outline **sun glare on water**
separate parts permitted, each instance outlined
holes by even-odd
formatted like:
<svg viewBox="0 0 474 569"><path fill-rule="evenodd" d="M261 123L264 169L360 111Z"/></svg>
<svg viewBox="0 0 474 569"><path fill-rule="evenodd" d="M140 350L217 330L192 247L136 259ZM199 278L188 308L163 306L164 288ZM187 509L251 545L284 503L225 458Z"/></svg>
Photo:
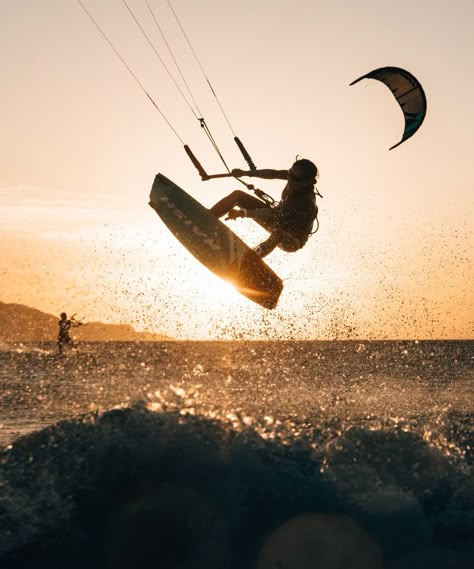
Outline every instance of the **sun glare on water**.
<svg viewBox="0 0 474 569"><path fill-rule="evenodd" d="M194 283L199 286L200 294L200 302L211 310L218 312L220 309L233 307L241 301L242 297L236 289L231 283L220 278L204 268L196 268Z"/></svg>
<svg viewBox="0 0 474 569"><path fill-rule="evenodd" d="M187 266L186 277L174 287L175 300L181 299L180 305L188 316L179 323L179 336L206 340L225 335L235 328L237 320L245 329L252 326L248 313L248 305L250 301L238 292L231 283L225 281L203 267L197 265L193 266Z"/></svg>
<svg viewBox="0 0 474 569"><path fill-rule="evenodd" d="M276 312L281 313L285 303L279 302L277 312L269 311L248 298L231 283L219 277L198 261L165 227L159 223L133 231L127 231L120 227L110 231L108 245L101 253L102 266L90 275L88 283L96 282L95 292L102 299L101 310L107 305L120 322L130 322L139 330L144 330L180 339L197 339L202 340L241 337L252 337L259 334L259 322L263 319L272 317ZM85 269L81 264L81 276ZM86 266L93 266L92 262Z"/></svg>

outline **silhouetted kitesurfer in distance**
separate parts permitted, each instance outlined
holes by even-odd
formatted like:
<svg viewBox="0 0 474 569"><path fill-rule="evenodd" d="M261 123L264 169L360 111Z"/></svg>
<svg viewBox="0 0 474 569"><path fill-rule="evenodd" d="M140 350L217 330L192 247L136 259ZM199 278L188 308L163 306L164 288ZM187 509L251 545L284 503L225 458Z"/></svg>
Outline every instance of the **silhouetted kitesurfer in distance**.
<svg viewBox="0 0 474 569"><path fill-rule="evenodd" d="M262 258L274 250L277 246L286 252L295 252L304 246L313 231L313 223L317 218L318 208L316 204L316 195L322 197L315 187L316 181L319 174L316 164L306 159L300 159L295 161L289 170L260 169L248 171L237 169L232 170L232 175L237 177L244 176L251 176L266 179L277 179L288 180L282 193L280 202L276 205L272 205L241 190L236 190L215 204L210 210L217 218L227 215L227 219L235 219L239 217L250 217L270 233L269 237L254 249L258 256Z"/></svg>
<svg viewBox="0 0 474 569"><path fill-rule="evenodd" d="M69 334L69 330L73 327L77 327L83 324L81 322L74 319L74 316L69 319L68 320L66 312L62 312L60 315L60 319L58 322L59 329L58 338L58 350L59 354L63 354L63 347L67 346L74 349L75 345Z"/></svg>

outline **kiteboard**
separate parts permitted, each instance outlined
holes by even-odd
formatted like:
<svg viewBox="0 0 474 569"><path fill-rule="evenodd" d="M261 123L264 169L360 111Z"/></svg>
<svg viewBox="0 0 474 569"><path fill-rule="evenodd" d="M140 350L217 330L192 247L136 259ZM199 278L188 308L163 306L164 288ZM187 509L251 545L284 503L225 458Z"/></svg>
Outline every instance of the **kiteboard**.
<svg viewBox="0 0 474 569"><path fill-rule="evenodd" d="M201 204L173 182L161 174L157 174L152 187L149 205L154 209L170 231L188 250L197 259L211 271L221 278L229 282L244 296L265 308L272 309L276 306L283 287L282 281L270 267L249 247L223 223Z"/></svg>

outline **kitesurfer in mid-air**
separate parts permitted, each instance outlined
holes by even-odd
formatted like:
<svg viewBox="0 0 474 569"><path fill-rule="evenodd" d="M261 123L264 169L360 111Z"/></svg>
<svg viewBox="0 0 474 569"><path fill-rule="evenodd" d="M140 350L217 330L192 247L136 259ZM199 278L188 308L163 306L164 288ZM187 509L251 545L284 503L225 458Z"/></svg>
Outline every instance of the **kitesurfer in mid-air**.
<svg viewBox="0 0 474 569"><path fill-rule="evenodd" d="M72 339L69 334L71 327L79 327L82 323L74 319L74 316L70 319L67 318L67 314L63 311L60 315L60 319L58 322L59 329L58 338L58 350L59 354L62 354L64 345L74 349L75 345Z"/></svg>
<svg viewBox="0 0 474 569"><path fill-rule="evenodd" d="M316 204L316 195L321 196L315 187L316 181L319 174L316 164L306 159L297 159L289 170L260 169L249 171L235 169L231 172L234 177L251 176L266 179L279 179L288 180L277 205L270 204L243 191L237 190L225 197L213 206L210 211L219 218L227 215L227 219L235 219L239 217L247 217L254 220L271 234L267 239L253 249L260 258L264 257L278 247L287 252L295 252L304 246L313 230L313 223L317 218L318 208Z"/></svg>

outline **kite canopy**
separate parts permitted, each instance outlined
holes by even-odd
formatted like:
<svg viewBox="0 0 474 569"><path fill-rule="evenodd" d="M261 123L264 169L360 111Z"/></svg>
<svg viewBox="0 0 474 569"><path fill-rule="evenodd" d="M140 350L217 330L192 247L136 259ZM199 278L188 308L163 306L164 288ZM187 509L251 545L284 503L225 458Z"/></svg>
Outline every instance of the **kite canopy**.
<svg viewBox="0 0 474 569"><path fill-rule="evenodd" d="M382 67L372 71L350 83L351 86L365 78L375 79L384 83L391 91L402 108L405 120L405 129L401 140L389 149L391 150L412 136L420 127L425 117L427 105L426 97L422 86L414 76L405 70L397 67Z"/></svg>

